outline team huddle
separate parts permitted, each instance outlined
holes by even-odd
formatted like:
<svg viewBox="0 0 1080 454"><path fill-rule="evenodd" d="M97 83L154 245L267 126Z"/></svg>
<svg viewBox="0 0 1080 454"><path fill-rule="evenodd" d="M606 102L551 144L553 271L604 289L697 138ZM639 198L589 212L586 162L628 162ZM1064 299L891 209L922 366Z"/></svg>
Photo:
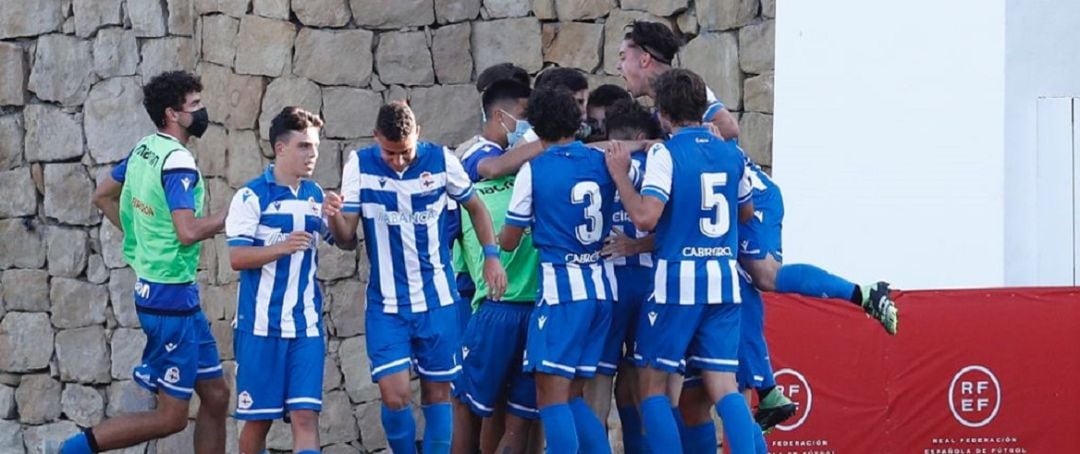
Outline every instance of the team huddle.
<svg viewBox="0 0 1080 454"><path fill-rule="evenodd" d="M420 450L425 453L611 452L606 424L614 396L625 452L717 452L713 410L722 418L725 443L733 453L767 453L763 434L795 413L797 407L776 387L764 337L763 290L851 301L895 335L899 316L885 282L859 286L811 265L783 265L781 244L782 200L777 184L738 147L738 124L695 72L670 66L681 43L660 23L636 22L629 26L618 55L626 89L607 84L590 91L585 75L575 69L549 68L534 78L509 62L487 68L477 78L484 119L479 134L454 149L422 140L422 129L407 102L389 102L378 109L373 145L347 153L339 192L324 191L313 179L323 120L299 107L285 107L268 126L275 161L236 192L227 208L205 213L204 182L186 143L208 129L200 79L186 72L161 73L144 87L144 105L159 131L143 139L99 184L94 202L124 234L123 253L138 277L134 290L136 309L148 341L134 381L158 395L156 410L111 418L60 443L46 441L45 452L91 453L131 446L184 430L193 393L201 398L194 432L196 453L224 453L228 401L236 395L235 418L245 421L238 440L240 453L263 453L273 420L289 421L295 453L318 453L326 340L321 293L316 281L319 243L352 250L362 244L371 268L365 293L353 303L364 305L368 363L381 397L381 421L392 453L417 452L411 377L419 378L424 431ZM201 242L225 230L231 267L240 272L233 340L237 366L235 391L226 385L216 345L201 309L196 278ZM649 97L652 109L634 99Z"/></svg>

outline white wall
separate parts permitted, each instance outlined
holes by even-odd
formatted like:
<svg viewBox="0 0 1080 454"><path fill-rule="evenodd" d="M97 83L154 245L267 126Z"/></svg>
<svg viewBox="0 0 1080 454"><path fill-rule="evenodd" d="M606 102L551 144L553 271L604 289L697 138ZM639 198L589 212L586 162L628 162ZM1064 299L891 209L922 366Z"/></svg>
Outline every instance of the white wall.
<svg viewBox="0 0 1080 454"><path fill-rule="evenodd" d="M1067 0L1008 0L1006 8L1005 137L1005 173L1007 188L1005 192L1005 284L1010 285L1032 285L1046 280L1037 275L1037 235L1036 222L1071 222L1065 215L1067 210L1037 209L1036 178L1036 101L1038 97L1080 96L1080 3Z"/></svg>
<svg viewBox="0 0 1080 454"><path fill-rule="evenodd" d="M778 1L773 172L784 193L786 212L784 231L785 262L811 262L860 282L885 278L901 289L997 286L1004 284L1004 170L1005 0L913 0L902 2L868 2L861 0Z"/></svg>

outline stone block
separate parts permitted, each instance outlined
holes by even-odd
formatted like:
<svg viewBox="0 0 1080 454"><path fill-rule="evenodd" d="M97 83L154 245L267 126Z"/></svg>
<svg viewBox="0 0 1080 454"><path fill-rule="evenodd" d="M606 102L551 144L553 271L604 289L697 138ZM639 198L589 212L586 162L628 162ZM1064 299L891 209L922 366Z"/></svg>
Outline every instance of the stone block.
<svg viewBox="0 0 1080 454"><path fill-rule="evenodd" d="M292 6L292 10L303 25L314 27L341 27L346 25L352 17L347 0L305 0L301 1L293 1Z"/></svg>
<svg viewBox="0 0 1080 454"><path fill-rule="evenodd" d="M48 314L42 313L9 312L0 323L0 370L7 372L27 372L47 368L54 350L53 333Z"/></svg>
<svg viewBox="0 0 1080 454"><path fill-rule="evenodd" d="M378 385L371 381L370 362L366 350L366 340L362 335L342 340L338 356L344 380L345 389L353 403L367 402L378 399L380 395Z"/></svg>
<svg viewBox="0 0 1080 454"><path fill-rule="evenodd" d="M165 7L165 2L158 0L127 0L126 5L126 9L132 28L137 36L141 38L147 38L162 37L166 35L167 31L167 24L166 20L167 10Z"/></svg>
<svg viewBox="0 0 1080 454"><path fill-rule="evenodd" d="M312 112L320 112L322 108L322 96L320 87L307 79L301 78L279 78L271 82L267 87L262 100L262 107L258 122L260 138L268 141L270 122L285 106L297 106Z"/></svg>
<svg viewBox="0 0 1080 454"><path fill-rule="evenodd" d="M29 454L42 454L41 448L43 440L63 440L75 433L80 429L73 423L67 420L26 428L23 435L25 452Z"/></svg>
<svg viewBox="0 0 1080 454"><path fill-rule="evenodd" d="M613 75L620 74L618 68L619 61L618 56L618 51L627 30L627 26L636 21L660 22L670 27L670 22L664 18L638 11L625 11L616 9L611 12L604 25L603 64L604 72Z"/></svg>
<svg viewBox="0 0 1080 454"><path fill-rule="evenodd" d="M96 84L91 91L84 110L84 123L90 156L98 163L106 163L117 162L127 157L131 149L144 137L155 132L156 128L142 106L142 90L135 78L125 77L110 79Z"/></svg>
<svg viewBox="0 0 1080 454"><path fill-rule="evenodd" d="M432 63L432 57L428 47L426 33L422 31L414 32L388 32L381 34L375 57L375 62L380 81L385 84L416 85L432 85L435 79Z"/></svg>
<svg viewBox="0 0 1080 454"><path fill-rule="evenodd" d="M322 104L323 118L325 122L324 131L325 136L331 138L355 138L372 136L379 108L382 104L382 97L376 92L364 89L341 87L325 87L322 92Z"/></svg>
<svg viewBox="0 0 1080 454"><path fill-rule="evenodd" d="M360 436L357 426L352 406L346 393L342 391L330 391L323 396L323 408L319 420L319 434L320 442L325 444L344 443L357 440Z"/></svg>
<svg viewBox="0 0 1080 454"><path fill-rule="evenodd" d="M481 3L481 0L434 0L435 12L437 23L442 24L453 23L475 19L479 15Z"/></svg>
<svg viewBox="0 0 1080 454"><path fill-rule="evenodd" d="M228 160L229 164L226 174L230 187L239 188L250 180L261 173L263 169L262 162L262 157L254 131L250 130L231 131L228 136ZM229 202L221 201L222 205Z"/></svg>
<svg viewBox="0 0 1080 454"><path fill-rule="evenodd" d="M364 448L370 452L381 449L386 449L388 445L385 432L380 424L381 406L381 402L369 402L355 407L356 418L359 423L361 436Z"/></svg>
<svg viewBox="0 0 1080 454"><path fill-rule="evenodd" d="M37 213L37 201L36 192L31 175L30 167L24 167L7 171L0 171L0 187L6 188L4 197L0 199L0 217L10 217L31 216Z"/></svg>
<svg viewBox="0 0 1080 454"><path fill-rule="evenodd" d="M441 84L469 83L473 70L473 62L470 42L471 32L471 23L461 23L441 27L434 31L432 47L432 57L436 79Z"/></svg>
<svg viewBox="0 0 1080 454"><path fill-rule="evenodd" d="M233 66L236 51L238 30L240 21L227 15L215 14L202 17L201 52L203 60L229 67Z"/></svg>
<svg viewBox="0 0 1080 454"><path fill-rule="evenodd" d="M529 0L484 0L484 7L487 12L487 17L494 19L500 18L523 17L528 15L532 7L532 2Z"/></svg>
<svg viewBox="0 0 1080 454"><path fill-rule="evenodd" d="M69 384L62 390L61 401L63 413L69 419L82 427L89 427L100 423L104 416L105 403L102 394L92 387L76 384Z"/></svg>
<svg viewBox="0 0 1080 454"><path fill-rule="evenodd" d="M216 320L211 323L212 334L216 341L221 360L231 360L235 359L233 346L234 330L231 325L231 320Z"/></svg>
<svg viewBox="0 0 1080 454"><path fill-rule="evenodd" d="M142 352L148 339L141 329L120 328L114 331L110 342L111 360L110 372L113 379L118 380L130 379L134 368L141 364Z"/></svg>
<svg viewBox="0 0 1080 454"><path fill-rule="evenodd" d="M51 161L66 160L82 156L83 152L83 138L82 115L75 113L69 113L62 109L44 104L33 104L26 106L23 113L26 127L25 140L25 157L28 162Z"/></svg>
<svg viewBox="0 0 1080 454"><path fill-rule="evenodd" d="M318 183L325 190L330 190L340 187L340 180L342 173L341 154L340 147L342 142L335 140L323 139L318 147L319 151L319 156L316 167L311 179ZM323 269L323 263L320 259L319 270Z"/></svg>
<svg viewBox="0 0 1080 454"><path fill-rule="evenodd" d="M252 10L255 15L280 20L289 20L290 6L291 0L253 0ZM303 0L298 0L297 3L307 3Z"/></svg>
<svg viewBox="0 0 1080 454"><path fill-rule="evenodd" d="M335 328L334 335L338 337L350 337L365 333L365 314L364 305L365 285L356 280L347 279L338 281L328 286L329 306L330 317Z"/></svg>
<svg viewBox="0 0 1080 454"><path fill-rule="evenodd" d="M12 419L17 417L17 405L15 397L15 388L7 385L0 385L0 419L5 420ZM8 452L2 451L4 447L9 446L4 443L7 438L3 430L3 424L8 421L0 421L0 452Z"/></svg>
<svg viewBox="0 0 1080 454"><path fill-rule="evenodd" d="M0 170L6 170L18 167L25 163L24 154L23 150L25 137L23 116L22 112L5 115L0 115Z"/></svg>
<svg viewBox="0 0 1080 454"><path fill-rule="evenodd" d="M616 7L614 0L555 0L555 8L558 19L563 22L579 20L589 20L607 16L610 11Z"/></svg>
<svg viewBox="0 0 1080 454"><path fill-rule="evenodd" d="M102 222L98 234L100 249L105 264L109 269L121 268L127 265L122 253L122 247L123 233L115 226L110 222Z"/></svg>
<svg viewBox="0 0 1080 454"><path fill-rule="evenodd" d="M539 21L534 18L516 18L477 22L473 23L472 44L473 59L475 72L479 73L492 65L509 62L522 67L531 73L539 71L542 67L543 60L541 52L541 29ZM468 130L476 129L474 124Z"/></svg>
<svg viewBox="0 0 1080 454"><path fill-rule="evenodd" d="M480 97L473 85L447 85L413 89L410 93L411 104L416 115L418 124L422 127L422 135L425 140L441 144L458 144L470 137L480 121Z"/></svg>
<svg viewBox="0 0 1080 454"><path fill-rule="evenodd" d="M62 411L61 400L62 387L60 382L55 380L47 374L33 374L23 376L15 393L19 414L19 421L24 424L39 424L58 419Z"/></svg>
<svg viewBox="0 0 1080 454"><path fill-rule="evenodd" d="M58 331L55 337L57 360L61 380L67 382L75 382L87 384L94 383L102 384L110 382L110 363L105 359L109 357L104 327L100 326L88 326L88 327Z"/></svg>
<svg viewBox="0 0 1080 454"><path fill-rule="evenodd" d="M760 74L774 69L775 42L775 20L770 20L757 24L749 25L739 30L739 53L740 67L744 72L752 74Z"/></svg>
<svg viewBox="0 0 1080 454"><path fill-rule="evenodd" d="M86 268L87 259L89 248L86 232L82 230L53 226L47 228L46 241L48 246L47 255L47 267L50 275L72 278L80 276Z"/></svg>
<svg viewBox="0 0 1080 454"><path fill-rule="evenodd" d="M35 36L60 30L65 18L66 5L71 5L63 0L44 0L31 2L23 0L0 0L0 7L4 12L0 17L0 39Z"/></svg>
<svg viewBox="0 0 1080 454"><path fill-rule="evenodd" d="M350 0L351 9L354 13L354 19L357 25L365 28L384 29L397 29L407 27L418 27L433 24L435 20L435 11L433 0L402 0L394 2L389 2L378 0Z"/></svg>
<svg viewBox="0 0 1080 454"><path fill-rule="evenodd" d="M230 129L254 129L266 84L264 77L237 74L225 67L206 63L198 65L198 70L205 88L203 92L203 101L207 108L211 122L221 123Z"/></svg>
<svg viewBox="0 0 1080 454"><path fill-rule="evenodd" d="M373 33L363 29L345 30L323 30L303 28L297 37L293 65L293 74L327 85L346 85L360 87L368 84L372 71L372 50Z"/></svg>
<svg viewBox="0 0 1080 454"><path fill-rule="evenodd" d="M95 206L90 203L94 192L94 184L90 179L84 167L78 163L66 163L62 164L47 164L44 169L45 192L44 203L44 214L48 217L65 223L88 226L100 223L101 215Z"/></svg>
<svg viewBox="0 0 1080 454"><path fill-rule="evenodd" d="M688 6L688 0L621 0L621 8L628 10L648 11L651 14L664 17L668 17L686 9Z"/></svg>
<svg viewBox="0 0 1080 454"><path fill-rule="evenodd" d="M46 312L50 310L49 289L48 283L49 275L45 270L12 269L2 272L2 285L4 308L9 311Z"/></svg>
<svg viewBox="0 0 1080 454"><path fill-rule="evenodd" d="M772 135L773 120L772 115L750 112L742 115L740 121L740 136L739 141L740 145L746 152L750 159L762 166L772 166Z"/></svg>
<svg viewBox="0 0 1080 454"><path fill-rule="evenodd" d="M702 31L721 31L741 27L751 22L758 15L759 0L696 0L695 7Z"/></svg>
<svg viewBox="0 0 1080 454"><path fill-rule="evenodd" d="M144 81L148 81L152 78L165 72L181 70L188 71L194 71L197 61L197 52L196 43L192 38L180 37L168 37L156 39L146 39L141 42L142 58L138 71Z"/></svg>
<svg viewBox="0 0 1080 454"><path fill-rule="evenodd" d="M776 18L776 0L761 0L761 13L763 17L770 18Z"/></svg>
<svg viewBox="0 0 1080 454"><path fill-rule="evenodd" d="M195 23L197 17L195 13L193 0L167 0L167 6L168 16L167 27L170 35L193 36L195 33Z"/></svg>
<svg viewBox="0 0 1080 454"><path fill-rule="evenodd" d="M0 42L0 62L4 62L0 67L0 88L0 105L24 105L26 96L27 63L24 51L19 45L12 43Z"/></svg>
<svg viewBox="0 0 1080 454"><path fill-rule="evenodd" d="M226 129L215 124L211 124L201 138L192 138L187 147L195 156L199 170L203 177L210 178L224 176L227 168L227 133ZM209 101L204 99L204 105Z"/></svg>
<svg viewBox="0 0 1080 454"><path fill-rule="evenodd" d="M532 0L532 10L535 17L541 20L553 20L557 19L557 13L555 9L555 0Z"/></svg>
<svg viewBox="0 0 1080 454"><path fill-rule="evenodd" d="M195 0L195 9L198 14L217 13L223 13L236 18L241 18L248 12L251 0Z"/></svg>
<svg viewBox="0 0 1080 454"><path fill-rule="evenodd" d="M52 324L61 329L67 329L84 327L95 324L103 324L106 320L105 314L108 301L108 291L105 285L97 285L73 279L58 277L53 277L51 282L50 297L52 304Z"/></svg>
<svg viewBox="0 0 1080 454"><path fill-rule="evenodd" d="M0 238L4 239L0 244L0 270L15 267L33 269L40 268L45 265L46 252L44 242L42 226L39 222L28 219L0 219Z"/></svg>
<svg viewBox="0 0 1080 454"><path fill-rule="evenodd" d="M30 80L26 87L45 101L50 101L69 106L77 106L86 101L86 94L90 94L90 86L94 81L94 61L92 52L93 46L91 42L64 35L47 35L38 39L37 49L33 55L33 67L30 71Z"/></svg>
<svg viewBox="0 0 1080 454"><path fill-rule="evenodd" d="M100 28L107 25L123 25L121 12L122 0L74 0L72 4L74 16L75 33L77 37L86 38L91 36Z"/></svg>
<svg viewBox="0 0 1080 454"><path fill-rule="evenodd" d="M544 50L544 59L561 67L578 68L590 74L599 65L601 53L601 42L604 31L604 25L580 22L559 23L554 39Z"/></svg>
<svg viewBox="0 0 1080 454"><path fill-rule="evenodd" d="M774 73L770 71L763 74L746 79L744 85L744 94L745 102L744 109L751 112L772 113L774 100Z"/></svg>
<svg viewBox="0 0 1080 454"><path fill-rule="evenodd" d="M240 22L236 48L235 69L237 73L278 77L287 73L292 57L292 48L296 32L296 26L289 22L263 18L257 16L247 15Z"/></svg>
<svg viewBox="0 0 1080 454"><path fill-rule="evenodd" d="M104 29L98 31L93 43L93 68L98 77L105 78L135 75L139 65L139 52L135 33L129 29L113 27Z"/></svg>
<svg viewBox="0 0 1080 454"><path fill-rule="evenodd" d="M114 417L121 414L132 413L151 410L156 407L156 396L131 380L112 381L108 387L107 396L106 417Z"/></svg>
<svg viewBox="0 0 1080 454"><path fill-rule="evenodd" d="M680 57L685 67L699 74L729 110L741 110L742 98L743 72L739 69L739 52L736 38L734 33L705 33L695 38L685 46Z"/></svg>

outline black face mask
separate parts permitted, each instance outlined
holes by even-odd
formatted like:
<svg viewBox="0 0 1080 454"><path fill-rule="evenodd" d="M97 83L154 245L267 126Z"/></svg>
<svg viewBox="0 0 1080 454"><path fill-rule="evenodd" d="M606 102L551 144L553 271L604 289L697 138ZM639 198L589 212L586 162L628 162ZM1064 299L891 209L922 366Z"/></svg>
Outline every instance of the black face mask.
<svg viewBox="0 0 1080 454"><path fill-rule="evenodd" d="M207 109L204 107L191 113L192 117L192 123L186 128L189 134L200 139L207 129L209 124L209 121Z"/></svg>

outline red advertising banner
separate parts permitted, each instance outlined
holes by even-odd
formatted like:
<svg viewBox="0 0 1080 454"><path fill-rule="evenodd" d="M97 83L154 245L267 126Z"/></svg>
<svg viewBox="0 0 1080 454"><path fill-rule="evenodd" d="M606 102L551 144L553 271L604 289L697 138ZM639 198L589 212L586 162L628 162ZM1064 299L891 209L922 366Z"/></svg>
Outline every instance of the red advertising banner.
<svg viewBox="0 0 1080 454"><path fill-rule="evenodd" d="M875 321L867 319L860 309L842 302L771 294L766 296L767 336L778 385L800 405L798 413L766 437L770 452L782 454L871 453L971 454L1080 453L1080 288L1013 289L901 292L894 295L901 312L899 336L891 337Z"/></svg>

